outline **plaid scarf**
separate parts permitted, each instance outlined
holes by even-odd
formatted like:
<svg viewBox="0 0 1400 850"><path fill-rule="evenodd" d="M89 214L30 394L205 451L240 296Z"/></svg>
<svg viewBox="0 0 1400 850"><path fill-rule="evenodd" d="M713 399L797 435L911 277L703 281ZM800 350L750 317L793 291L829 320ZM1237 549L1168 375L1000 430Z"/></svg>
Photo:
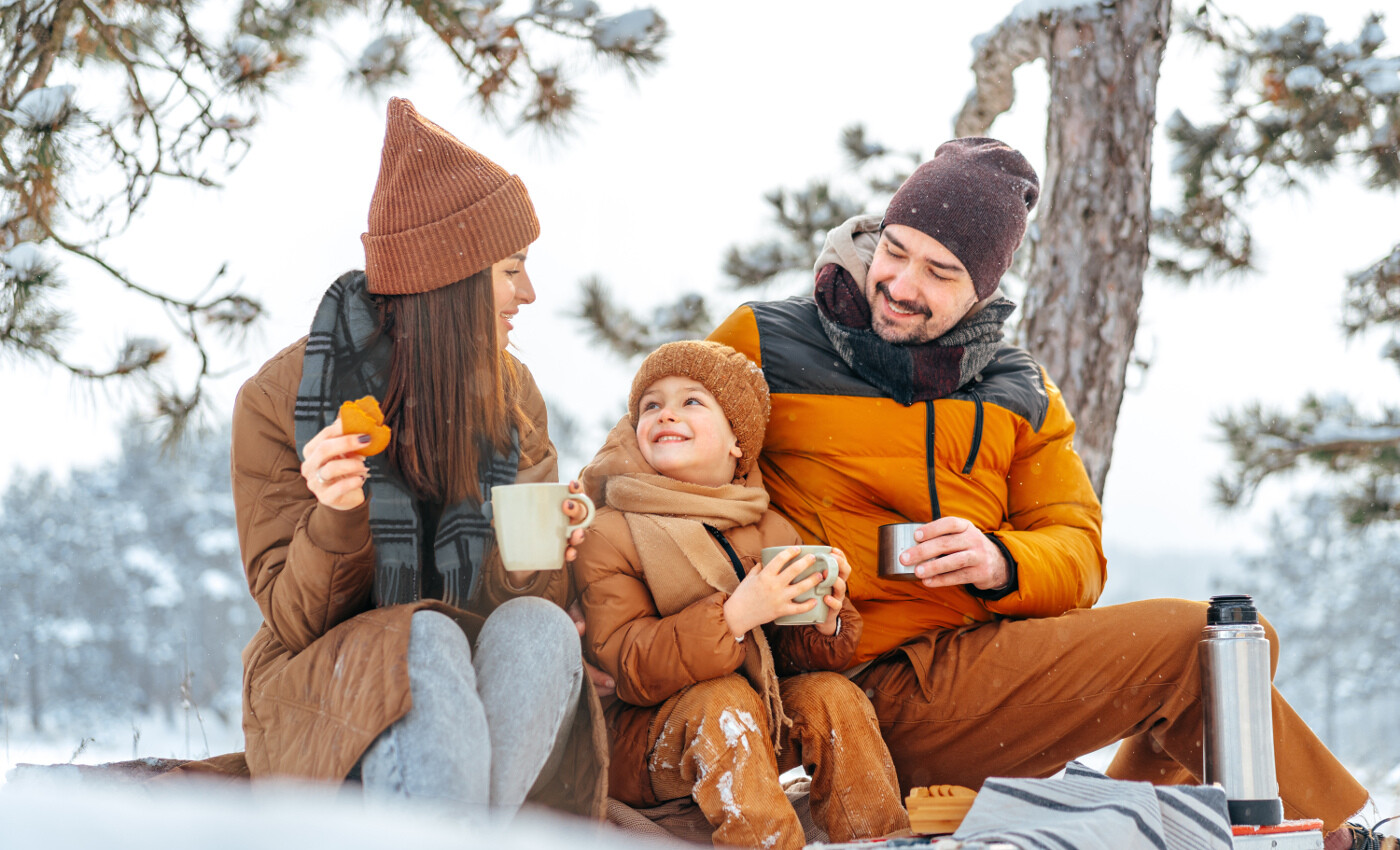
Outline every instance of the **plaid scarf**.
<svg viewBox="0 0 1400 850"><path fill-rule="evenodd" d="M378 332L378 313L367 291L365 273L357 271L342 275L327 291L316 311L306 346L302 377L295 406L294 420L299 457L310 439L336 419L341 402L368 394L384 398L392 341ZM415 601L422 597L423 524L418 501L387 459L387 453L367 458L371 475L365 486L369 507L369 526L375 549L374 603L378 608ZM469 501L443 506L433 542L433 564L442 577L443 601L461 609L473 600L480 586L481 568L495 540L484 508ZM481 491L489 496L490 486L514 482L519 462L519 436L512 427L512 448L508 455L495 454L480 468Z"/></svg>
<svg viewBox="0 0 1400 850"><path fill-rule="evenodd" d="M897 344L886 342L873 331L870 303L847 269L837 263L828 263L818 270L814 295L823 329L844 362L863 379L903 405L945 398L976 376L992 360L1000 346L1004 321L1015 310L1015 304L1002 296L993 299L939 337L923 344Z"/></svg>

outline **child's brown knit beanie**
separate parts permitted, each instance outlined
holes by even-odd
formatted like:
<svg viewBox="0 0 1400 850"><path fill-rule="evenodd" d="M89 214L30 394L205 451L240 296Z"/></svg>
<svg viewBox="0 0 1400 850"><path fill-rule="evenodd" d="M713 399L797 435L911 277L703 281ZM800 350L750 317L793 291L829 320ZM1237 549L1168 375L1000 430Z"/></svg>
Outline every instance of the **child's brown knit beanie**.
<svg viewBox="0 0 1400 850"><path fill-rule="evenodd" d="M541 232L532 204L522 182L427 119L421 117L407 99L390 98L380 171L369 209L368 233L362 234L368 290L373 293L398 295L426 292L458 282L527 247Z"/></svg>
<svg viewBox="0 0 1400 850"><path fill-rule="evenodd" d="M728 420L742 454L736 465L736 479L743 479L752 468L762 447L770 409L769 390L761 369L733 348L717 342L688 340L663 344L645 359L632 382L628 413L632 428L636 428L640 417L639 404L642 394L656 381L669 376L683 376L697 381L714 396Z"/></svg>
<svg viewBox="0 0 1400 850"><path fill-rule="evenodd" d="M985 299L995 291L1026 231L1028 215L1039 198L1039 182L1035 171L1021 153L999 141L981 136L952 140L939 146L933 159L919 166L894 194L884 217L883 225L899 224L911 227L936 239L957 257L969 273L978 299Z"/></svg>

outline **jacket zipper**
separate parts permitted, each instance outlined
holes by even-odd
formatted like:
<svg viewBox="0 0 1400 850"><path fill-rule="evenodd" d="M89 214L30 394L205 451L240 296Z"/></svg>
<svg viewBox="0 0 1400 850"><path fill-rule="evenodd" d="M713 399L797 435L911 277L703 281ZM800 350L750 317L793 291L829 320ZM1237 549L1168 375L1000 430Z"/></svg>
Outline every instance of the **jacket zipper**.
<svg viewBox="0 0 1400 850"><path fill-rule="evenodd" d="M746 573L734 549L721 532L715 527L706 524L705 527L710 534L720 543L726 553L737 576L741 582L745 579Z"/></svg>
<svg viewBox="0 0 1400 850"><path fill-rule="evenodd" d="M929 496L931 507L931 519L941 519L941 514L936 484L935 471L936 464L935 455L935 423L934 400L926 401L927 417L926 440L926 460Z"/></svg>
<svg viewBox="0 0 1400 850"><path fill-rule="evenodd" d="M975 404L975 422L971 450L962 471L963 476L969 474L972 470L979 452L982 436L984 416L983 402L977 392L969 390Z"/></svg>

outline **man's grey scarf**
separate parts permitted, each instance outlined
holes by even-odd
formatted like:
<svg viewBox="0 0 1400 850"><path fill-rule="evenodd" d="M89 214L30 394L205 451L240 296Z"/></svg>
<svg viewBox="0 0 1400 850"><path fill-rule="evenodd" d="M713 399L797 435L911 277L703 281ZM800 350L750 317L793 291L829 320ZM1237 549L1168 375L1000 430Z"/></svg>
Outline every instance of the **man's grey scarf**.
<svg viewBox="0 0 1400 850"><path fill-rule="evenodd" d="M327 291L319 306L309 334L294 415L299 457L309 439L335 420L342 402L371 394L382 400L387 384L391 340L378 333L378 313L369 296L363 271L343 274ZM417 499L387 460L387 453L366 459L372 475L366 483L370 531L375 547L374 603L380 607L420 600L423 586L421 560L423 527ZM463 608L475 597L480 583L481 568L494 541L489 519L482 506L466 501L444 506L433 543L435 567L443 579L443 601ZM495 454L482 465L480 485L489 500L490 486L514 482L519 458L518 432L512 427L512 448L508 455Z"/></svg>

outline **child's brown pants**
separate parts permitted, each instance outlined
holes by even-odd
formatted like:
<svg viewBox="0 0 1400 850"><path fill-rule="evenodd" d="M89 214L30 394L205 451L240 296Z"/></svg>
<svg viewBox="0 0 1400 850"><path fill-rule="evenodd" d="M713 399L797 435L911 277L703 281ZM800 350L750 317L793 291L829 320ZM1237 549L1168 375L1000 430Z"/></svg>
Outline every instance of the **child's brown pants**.
<svg viewBox="0 0 1400 850"><path fill-rule="evenodd" d="M1123 740L1108 773L1116 778L1173 784L1198 783L1203 772L1201 679L1197 646L1205 620L1206 603L1163 599L1072 612L1055 618L999 621L948 631L916 640L867 668L855 679L872 700L903 788L946 783L978 788L990 776L1043 777L1057 773L1069 760ZM1286 817L1320 818L1330 832L1365 805L1367 793L1274 689L1272 714L1278 780ZM1265 624L1276 668L1279 642L1272 627Z"/></svg>
<svg viewBox="0 0 1400 850"><path fill-rule="evenodd" d="M812 777L811 797L814 822L826 830L832 842L880 836L909 826L894 771L871 707L860 689L840 674L821 671L781 680L784 710L794 721L781 740L781 753L776 759L761 699L745 679L735 674L702 682L682 690L663 704L649 734L649 765L653 790L659 801L692 796L715 830L713 844L783 849L804 847L802 827L780 784L779 773L801 764Z"/></svg>

